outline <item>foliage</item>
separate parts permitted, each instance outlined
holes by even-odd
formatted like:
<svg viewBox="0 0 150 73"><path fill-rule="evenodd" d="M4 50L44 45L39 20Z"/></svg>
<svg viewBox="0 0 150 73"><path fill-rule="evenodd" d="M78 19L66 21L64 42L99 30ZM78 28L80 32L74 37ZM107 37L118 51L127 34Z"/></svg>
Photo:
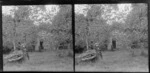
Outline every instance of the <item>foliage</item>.
<svg viewBox="0 0 150 73"><path fill-rule="evenodd" d="M131 43L129 44L131 44L143 47L147 47L148 46L148 30L147 25L148 27L147 12L147 5L145 4L134 4L133 6L134 8L132 12L129 16L126 22L127 22L128 26L125 30L126 33L128 33L128 37L131 41L130 40ZM145 44L145 46L142 46L142 43ZM147 46L146 45L147 44Z"/></svg>
<svg viewBox="0 0 150 73"><path fill-rule="evenodd" d="M110 44L109 43L108 41L110 37L116 38L117 42L118 42L118 46L120 46L120 48L127 47L133 47L133 45L136 45L136 47L141 47L146 48L146 45L148 45L148 41L146 41L148 38L148 31L147 24L148 26L147 15L147 5L145 4L108 4L102 5L104 4L96 5L96 4L89 5L90 7L90 9L88 9L86 17L84 14L80 14L80 15L76 13L75 18L75 31L76 45L82 41L85 43L86 39L88 38L89 47L91 45L93 45L89 42L98 43L106 49L106 44ZM124 8L122 9L121 10L121 5ZM84 13L84 10L83 11ZM106 41L108 42L105 42Z"/></svg>
<svg viewBox="0 0 150 73"><path fill-rule="evenodd" d="M72 17L71 19L72 15L71 10L71 6L67 5L61 5L60 7L60 11L59 12L54 18L52 27L52 31L55 37L55 39L58 43L58 45L59 45L64 42L67 41L70 43L68 44L72 44L72 27L71 23L72 19L71 21Z"/></svg>

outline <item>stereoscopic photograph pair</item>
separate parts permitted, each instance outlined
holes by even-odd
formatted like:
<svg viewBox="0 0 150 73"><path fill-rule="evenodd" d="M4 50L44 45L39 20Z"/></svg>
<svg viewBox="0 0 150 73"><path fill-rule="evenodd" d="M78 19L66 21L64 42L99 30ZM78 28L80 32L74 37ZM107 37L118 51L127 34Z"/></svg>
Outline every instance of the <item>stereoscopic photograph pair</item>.
<svg viewBox="0 0 150 73"><path fill-rule="evenodd" d="M2 28L2 46L1 50L3 71L58 71L79 72L149 72L148 59L149 58L148 51L148 3L113 3L101 4L103 3L97 4L77 4L51 4L29 5L1 5L1 9L2 25L1 30Z"/></svg>

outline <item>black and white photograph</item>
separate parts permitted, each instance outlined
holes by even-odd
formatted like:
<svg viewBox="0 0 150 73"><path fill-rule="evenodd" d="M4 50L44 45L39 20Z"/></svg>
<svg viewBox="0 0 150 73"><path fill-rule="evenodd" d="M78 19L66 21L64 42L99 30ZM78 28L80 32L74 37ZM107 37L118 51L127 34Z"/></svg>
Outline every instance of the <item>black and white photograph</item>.
<svg viewBox="0 0 150 73"><path fill-rule="evenodd" d="M123 0L109 0L111 1L103 0L65 0L61 1L57 0L17 0L15 1L11 0L5 1L0 1L1 23L1 38L0 42L1 46L0 53L0 71L5 72L149 72L149 27L148 23L149 9L150 9L149 5L148 0L137 1Z"/></svg>
<svg viewBox="0 0 150 73"><path fill-rule="evenodd" d="M2 34L3 44L2 42L3 50L3 71L74 71L73 68L73 62L74 58L72 38L72 8L71 4L46 4L44 5L3 5L2 8Z"/></svg>
<svg viewBox="0 0 150 73"><path fill-rule="evenodd" d="M108 4L76 4L74 5L75 19L75 51L74 49L75 57L75 72L81 71L88 72L139 72L149 72L149 68L148 59L149 58L148 51L148 4L146 3L115 3L111 4L107 3Z"/></svg>

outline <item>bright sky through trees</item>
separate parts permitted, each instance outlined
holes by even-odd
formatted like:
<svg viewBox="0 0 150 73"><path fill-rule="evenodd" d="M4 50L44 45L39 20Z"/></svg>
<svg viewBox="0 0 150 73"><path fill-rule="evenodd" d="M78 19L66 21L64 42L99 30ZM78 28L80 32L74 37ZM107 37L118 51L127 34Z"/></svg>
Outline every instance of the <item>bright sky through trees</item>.
<svg viewBox="0 0 150 73"><path fill-rule="evenodd" d="M117 5L118 9L117 9L113 7L109 4L102 4L101 7L103 10L103 12L101 16L105 21L106 19L106 23L110 25L114 23L113 22L125 23L124 22L124 21L129 13L129 11L130 13L132 9L132 5L130 4L119 4ZM34 24L37 25L38 25L42 22L49 23L51 24L52 23L51 21L55 15L59 12L59 6L57 5L45 5L45 7L46 11L43 10L38 7L34 6L30 6L31 10L31 15L28 17L32 20L34 20ZM76 4L75 7L75 13L78 14L83 14L86 18L87 13L90 8L90 5L84 4L78 5L80 4ZM2 6L2 13L5 15L12 15L10 16L14 17L14 15L12 11L13 10L15 10L13 9L17 10L17 6Z"/></svg>
<svg viewBox="0 0 150 73"><path fill-rule="evenodd" d="M7 15L12 15L10 16L14 17L14 12L12 12L12 10L16 10L19 9L15 6L2 6L2 14Z"/></svg>
<svg viewBox="0 0 150 73"><path fill-rule="evenodd" d="M111 4L101 4L100 7L101 5L101 9L103 9L103 11L101 16L105 21L106 19L106 23L110 25L114 23L112 22L125 23L124 21L129 13L130 13L132 9L132 5L130 4L117 4L117 7L119 8L113 8L115 7L111 6ZM75 7L75 13L78 14L83 14L85 17L87 14L88 9L90 9L90 6L86 4L81 4L83 5L76 4Z"/></svg>
<svg viewBox="0 0 150 73"><path fill-rule="evenodd" d="M102 7L104 10L102 14L102 18L107 21L105 22L110 25L114 23L112 22L125 23L125 21L124 21L129 13L129 11L130 13L132 9L131 4L119 4L117 5L118 9L115 8L109 5L102 5Z"/></svg>
<svg viewBox="0 0 150 73"><path fill-rule="evenodd" d="M80 4L82 5L76 4L75 7L75 13L78 14L83 14L85 17L87 14L89 8L90 10L90 6L86 4Z"/></svg>
<svg viewBox="0 0 150 73"><path fill-rule="evenodd" d="M30 13L31 11L29 18L34 21L34 24L37 25L38 25L43 22L46 23L53 23L51 21L55 15L59 12L59 6L57 5L45 5L45 9L47 10L42 10L40 7L36 6L32 5L34 6L29 6L31 9ZM11 11L15 9L16 11L18 9L17 6L2 6L2 14L7 15L12 15L10 16L14 17L14 13L15 12Z"/></svg>
<svg viewBox="0 0 150 73"><path fill-rule="evenodd" d="M38 25L43 22L46 23L51 23L49 24L53 23L51 22L53 18L59 11L59 6L57 5L47 5L45 6L46 10L47 11L41 10L43 9L38 8L35 6L31 6L31 15L29 16L31 20L34 20L34 24L37 25Z"/></svg>

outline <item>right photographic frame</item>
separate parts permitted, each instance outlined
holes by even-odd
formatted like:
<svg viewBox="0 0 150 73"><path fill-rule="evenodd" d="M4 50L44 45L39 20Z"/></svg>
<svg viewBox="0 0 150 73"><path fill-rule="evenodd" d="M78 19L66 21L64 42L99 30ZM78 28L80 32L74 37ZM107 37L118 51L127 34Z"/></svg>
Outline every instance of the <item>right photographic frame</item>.
<svg viewBox="0 0 150 73"><path fill-rule="evenodd" d="M75 47L74 51L75 55L75 72L82 71L88 71L109 72L107 71L116 72L116 71L123 72L148 72L149 70L148 57L149 59L148 50L148 4L146 3L118 3L114 4L76 4L74 5L75 21Z"/></svg>

